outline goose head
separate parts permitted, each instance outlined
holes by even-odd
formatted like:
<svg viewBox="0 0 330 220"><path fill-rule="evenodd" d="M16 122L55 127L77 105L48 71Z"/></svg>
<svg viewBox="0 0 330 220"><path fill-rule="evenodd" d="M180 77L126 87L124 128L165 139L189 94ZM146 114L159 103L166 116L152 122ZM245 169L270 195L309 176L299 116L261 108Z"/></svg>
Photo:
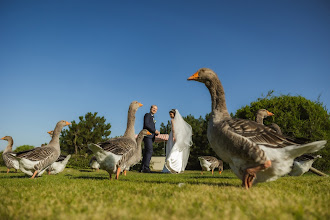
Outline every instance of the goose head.
<svg viewBox="0 0 330 220"><path fill-rule="evenodd" d="M147 135L153 135L146 129L142 129L144 130L141 130L137 137L137 139L142 138Z"/></svg>
<svg viewBox="0 0 330 220"><path fill-rule="evenodd" d="M4 137L0 139L1 140L12 141L13 140L11 136L4 136Z"/></svg>
<svg viewBox="0 0 330 220"><path fill-rule="evenodd" d="M201 82L205 84L208 88L212 87L214 83L215 82L219 81L217 74L215 72L208 68L201 68L194 74L187 79L190 80Z"/></svg>
<svg viewBox="0 0 330 220"><path fill-rule="evenodd" d="M260 117L263 119L269 116L273 116L274 114L273 113L268 111L269 110L264 109L260 109L257 111L257 115L256 113L257 118Z"/></svg>
<svg viewBox="0 0 330 220"><path fill-rule="evenodd" d="M64 120L59 121L56 125L56 127L58 127L62 128L68 125L71 125L71 123Z"/></svg>
<svg viewBox="0 0 330 220"><path fill-rule="evenodd" d="M143 106L143 104L142 104L137 101L133 101L130 105L129 108L129 112L134 112L135 113L136 112L138 108Z"/></svg>
<svg viewBox="0 0 330 220"><path fill-rule="evenodd" d="M54 130L53 132L53 130L51 131L46 132L52 137L53 135Z"/></svg>

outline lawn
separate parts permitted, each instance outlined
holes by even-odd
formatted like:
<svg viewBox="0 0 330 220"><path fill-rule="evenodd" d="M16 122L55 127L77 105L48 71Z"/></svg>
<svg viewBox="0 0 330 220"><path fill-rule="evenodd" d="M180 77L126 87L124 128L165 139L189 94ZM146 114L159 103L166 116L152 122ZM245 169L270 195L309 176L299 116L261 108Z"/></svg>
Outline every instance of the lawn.
<svg viewBox="0 0 330 220"><path fill-rule="evenodd" d="M109 181L106 171L93 172L86 170L66 169L60 174L51 176L45 175L36 179L30 179L21 172L5 174L6 168L0 166L0 219L7 219L145 219L237 219L241 220L248 219L330 219L330 182L329 177L320 177L313 174L306 174L300 177L284 177L274 182L258 184L248 191L240 187L241 181L229 170L225 170L220 176L217 172L213 177L210 172L201 175L199 171L187 171L183 174L176 175L156 173L144 174L133 171L129 172L118 180Z"/></svg>

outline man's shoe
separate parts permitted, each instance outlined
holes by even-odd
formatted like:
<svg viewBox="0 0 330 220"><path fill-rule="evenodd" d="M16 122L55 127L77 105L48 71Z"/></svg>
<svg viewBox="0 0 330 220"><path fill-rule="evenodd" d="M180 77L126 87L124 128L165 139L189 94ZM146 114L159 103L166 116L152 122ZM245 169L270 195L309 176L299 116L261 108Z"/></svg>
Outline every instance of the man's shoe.
<svg viewBox="0 0 330 220"><path fill-rule="evenodd" d="M143 173L150 173L150 169L144 169L140 171Z"/></svg>

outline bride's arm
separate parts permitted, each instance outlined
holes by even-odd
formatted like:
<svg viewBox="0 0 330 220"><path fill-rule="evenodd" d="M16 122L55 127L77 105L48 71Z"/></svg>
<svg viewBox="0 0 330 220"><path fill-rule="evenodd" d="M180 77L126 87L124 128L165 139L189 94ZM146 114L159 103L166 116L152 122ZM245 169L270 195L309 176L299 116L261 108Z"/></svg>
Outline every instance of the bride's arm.
<svg viewBox="0 0 330 220"><path fill-rule="evenodd" d="M174 119L171 119L172 132L173 138L173 142L175 142L175 137L174 124Z"/></svg>

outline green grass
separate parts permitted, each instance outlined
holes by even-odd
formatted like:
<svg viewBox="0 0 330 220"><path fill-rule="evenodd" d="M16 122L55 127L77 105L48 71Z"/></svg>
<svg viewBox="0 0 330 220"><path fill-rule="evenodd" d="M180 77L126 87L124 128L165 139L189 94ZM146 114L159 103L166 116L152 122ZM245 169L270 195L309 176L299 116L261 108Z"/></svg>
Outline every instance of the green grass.
<svg viewBox="0 0 330 220"><path fill-rule="evenodd" d="M106 171L92 172L85 170L66 169L61 174L49 176L45 175L34 180L30 179L21 172L6 174L6 167L0 167L0 219L140 219L237 219L241 220L248 219L330 219L329 205L330 201L330 182L329 177L320 177L313 174L306 174L300 177L284 177L274 182L258 184L248 191L240 187L241 182L232 172L225 170L222 175L206 173L202 176L199 171L187 171L183 174L176 175L155 173L149 174L143 174L136 172L128 172L127 176L120 176L119 180L109 181Z"/></svg>

